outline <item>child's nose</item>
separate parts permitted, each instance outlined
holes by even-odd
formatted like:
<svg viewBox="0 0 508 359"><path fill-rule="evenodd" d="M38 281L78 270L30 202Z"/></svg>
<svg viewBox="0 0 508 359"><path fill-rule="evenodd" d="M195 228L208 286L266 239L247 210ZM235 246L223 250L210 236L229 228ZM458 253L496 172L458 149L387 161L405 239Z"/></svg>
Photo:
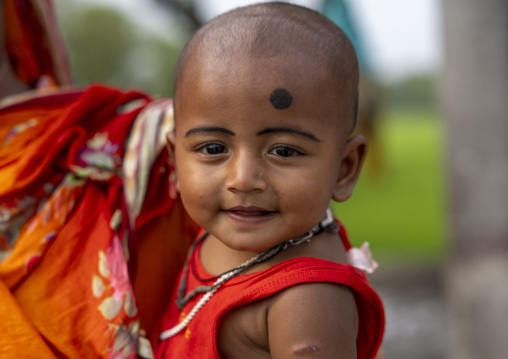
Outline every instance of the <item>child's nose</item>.
<svg viewBox="0 0 508 359"><path fill-rule="evenodd" d="M261 157L248 151L242 151L232 157L229 161L227 168L227 172L226 189L232 192L240 192L263 191L266 189L266 182L264 177L263 162Z"/></svg>

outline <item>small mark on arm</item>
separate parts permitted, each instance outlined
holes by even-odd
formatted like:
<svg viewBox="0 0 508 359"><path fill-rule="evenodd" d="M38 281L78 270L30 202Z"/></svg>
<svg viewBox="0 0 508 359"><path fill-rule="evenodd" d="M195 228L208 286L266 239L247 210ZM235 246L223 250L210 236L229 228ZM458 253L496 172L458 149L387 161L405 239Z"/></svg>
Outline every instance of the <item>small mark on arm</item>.
<svg viewBox="0 0 508 359"><path fill-rule="evenodd" d="M297 355L303 355L308 354L317 353L319 350L318 346L310 344L306 344L304 345L300 345L296 346L293 350L293 353Z"/></svg>

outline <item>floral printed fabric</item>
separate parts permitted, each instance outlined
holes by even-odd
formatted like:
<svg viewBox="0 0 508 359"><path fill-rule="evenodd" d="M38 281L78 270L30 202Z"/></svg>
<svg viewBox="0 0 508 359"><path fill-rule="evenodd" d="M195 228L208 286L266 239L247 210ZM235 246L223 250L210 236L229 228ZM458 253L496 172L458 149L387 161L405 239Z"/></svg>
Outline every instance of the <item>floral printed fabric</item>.
<svg viewBox="0 0 508 359"><path fill-rule="evenodd" d="M0 110L0 231L0 328L3 334L0 340L0 357L41 357L122 358L151 357L151 348L140 327L139 314L128 267L129 250L136 217L140 213L146 188L133 181L134 195L124 188L122 176L125 156L124 149L132 132L132 126L143 107L146 116L151 100L136 92L124 93L102 87L93 87L83 92L65 93L32 99ZM144 178L148 178L150 171L159 172L149 164L154 162L161 145L155 142L152 156L142 164L146 167ZM152 131L168 127L166 117ZM126 204L126 198L137 198L135 206ZM160 116L161 106L157 102L157 110Z"/></svg>

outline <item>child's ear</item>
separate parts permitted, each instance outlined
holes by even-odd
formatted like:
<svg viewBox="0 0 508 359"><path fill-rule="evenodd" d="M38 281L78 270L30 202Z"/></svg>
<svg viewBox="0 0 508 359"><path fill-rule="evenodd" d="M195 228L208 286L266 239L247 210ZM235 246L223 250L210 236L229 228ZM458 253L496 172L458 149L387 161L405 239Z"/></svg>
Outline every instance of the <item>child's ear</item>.
<svg viewBox="0 0 508 359"><path fill-rule="evenodd" d="M351 196L354 188L359 177L367 152L367 139L361 135L356 135L347 140L346 145L345 146L339 174L333 194L332 199L338 202L344 202Z"/></svg>
<svg viewBox="0 0 508 359"><path fill-rule="evenodd" d="M177 191L179 191L179 184L177 170L175 155L175 132L174 130L167 133L166 138L167 145L166 145L168 152L168 160L169 164L173 167L173 171L170 175L170 181L174 184Z"/></svg>

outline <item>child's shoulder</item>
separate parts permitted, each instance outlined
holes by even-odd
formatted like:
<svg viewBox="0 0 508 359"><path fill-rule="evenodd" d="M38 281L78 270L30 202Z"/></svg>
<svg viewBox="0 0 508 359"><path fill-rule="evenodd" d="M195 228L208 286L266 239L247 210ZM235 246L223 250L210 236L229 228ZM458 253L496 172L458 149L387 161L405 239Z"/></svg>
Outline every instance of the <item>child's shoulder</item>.
<svg viewBox="0 0 508 359"><path fill-rule="evenodd" d="M226 317L219 336L218 344L222 351L233 356L240 356L245 349L246 353L254 348L261 353L267 354L271 357L290 357L319 352L321 357L337 357L337 353L342 353L341 357L348 358L356 358L356 337L358 326L358 317L353 293L345 286L327 282L310 282L296 279L297 284L288 286L263 299L238 308ZM299 266L298 262L312 262L311 258L300 261L289 260L274 267L272 269ZM298 276L299 269L287 274Z"/></svg>
<svg viewBox="0 0 508 359"><path fill-rule="evenodd" d="M270 351L273 357L282 356L286 354L297 355L319 352L319 357L327 357L356 358L356 337L358 326L358 316L353 293L346 286L323 282L312 282L290 287L276 294L271 301L267 317L270 347Z"/></svg>

